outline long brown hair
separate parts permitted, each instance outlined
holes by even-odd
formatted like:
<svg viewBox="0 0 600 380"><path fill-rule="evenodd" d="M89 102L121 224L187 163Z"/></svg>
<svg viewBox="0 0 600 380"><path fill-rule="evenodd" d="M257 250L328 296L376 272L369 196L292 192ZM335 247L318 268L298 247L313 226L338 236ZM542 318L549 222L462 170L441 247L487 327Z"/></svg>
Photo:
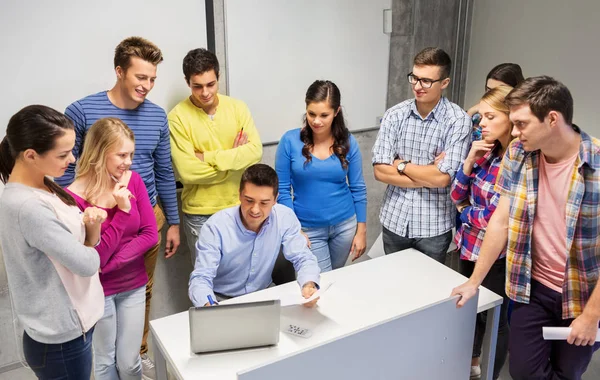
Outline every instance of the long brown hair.
<svg viewBox="0 0 600 380"><path fill-rule="evenodd" d="M331 130L334 140L332 147L333 152L339 159L343 168L347 170L348 164L347 155L350 149L350 141L349 143L350 134L348 128L346 127L342 111L340 107L341 99L341 95L339 89L333 82L326 80L316 80L308 89L306 93L305 100L306 106L312 103L324 102L328 102L332 109L335 111L339 109L332 122ZM302 151L303 156L306 158L305 165L312 161L311 151L314 146L313 133L306 119L306 114L303 120L303 127L300 133L300 138L304 144Z"/></svg>
<svg viewBox="0 0 600 380"><path fill-rule="evenodd" d="M103 118L96 121L89 130L86 135L83 150L77 164L76 179L83 178L87 178L87 184L84 191L84 197L90 204L95 204L98 197L103 189L109 188L114 185L106 166L107 154L118 149L124 138L134 141L134 133L124 122L117 118Z"/></svg>
<svg viewBox="0 0 600 380"><path fill-rule="evenodd" d="M0 179L4 184L8 181L15 164L16 160L20 153L30 149L34 150L37 154L42 155L53 149L57 139L63 136L67 130L74 130L74 125L65 115L49 107L41 105L31 105L22 109L10 118L5 136L0 144ZM44 181L45 186L67 205L75 206L76 202L70 195L57 184L49 178L45 176Z"/></svg>

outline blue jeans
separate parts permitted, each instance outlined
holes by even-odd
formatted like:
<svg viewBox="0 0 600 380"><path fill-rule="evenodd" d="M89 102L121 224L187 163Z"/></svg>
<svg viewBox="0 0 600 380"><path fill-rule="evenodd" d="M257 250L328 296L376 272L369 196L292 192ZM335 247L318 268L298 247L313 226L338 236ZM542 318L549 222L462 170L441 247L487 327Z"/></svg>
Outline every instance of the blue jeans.
<svg viewBox="0 0 600 380"><path fill-rule="evenodd" d="M400 236L383 227L382 237L384 246L385 255L410 248L414 248L443 264L445 263L446 255L452 239L452 231L449 231L441 235L427 238L409 238Z"/></svg>
<svg viewBox="0 0 600 380"><path fill-rule="evenodd" d="M200 233L202 227L210 217L212 215L198 215L186 214L184 213L182 218L183 222L183 227L185 232L186 240L190 253L192 264L192 266L195 266L196 250L196 244L199 237Z"/></svg>
<svg viewBox="0 0 600 380"><path fill-rule="evenodd" d="M23 338L23 350L26 361L38 379L55 379L68 380L89 379L91 374L92 362L92 335L94 330L93 328L83 335L66 343L58 344L46 344L35 341L24 331Z"/></svg>
<svg viewBox="0 0 600 380"><path fill-rule="evenodd" d="M503 301L500 312L494 367L493 375L493 379L498 379L502 368L507 358L510 330L508 322L508 306L509 300L505 293L506 269L506 257L498 260L494 263L485 277L481 285L495 293L503 297ZM484 338L487 321L487 310L477 314L476 319L475 335L472 358L481 357L482 346ZM472 275L476 262L459 259L458 272L468 278Z"/></svg>
<svg viewBox="0 0 600 380"><path fill-rule="evenodd" d="M145 314L145 285L136 289L112 295L105 297L105 311L103 317L98 321L95 329L93 346L95 355L94 374L96 380L138 380L142 378L141 360L139 351L143 333Z"/></svg>
<svg viewBox="0 0 600 380"><path fill-rule="evenodd" d="M347 260L351 249L357 226L356 215L335 225L326 227L301 228L309 237L311 244L310 249L317 259L321 272L324 272L343 267Z"/></svg>

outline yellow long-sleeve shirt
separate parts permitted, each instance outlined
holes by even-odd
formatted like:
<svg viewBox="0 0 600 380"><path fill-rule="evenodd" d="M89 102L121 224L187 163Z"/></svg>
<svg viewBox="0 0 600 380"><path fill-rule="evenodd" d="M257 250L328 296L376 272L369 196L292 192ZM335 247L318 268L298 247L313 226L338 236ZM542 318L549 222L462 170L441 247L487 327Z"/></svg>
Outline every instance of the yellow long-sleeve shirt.
<svg viewBox="0 0 600 380"><path fill-rule="evenodd" d="M175 106L168 114L173 165L178 178L184 186L182 196L182 208L184 213L199 215L209 215L239 203L239 185L242 173L248 167L260 161L262 157L262 143L247 105L242 101L219 94L219 104L212 120L202 109L197 107L187 98ZM233 149L234 142L242 128L248 136L248 143ZM195 156L197 152L204 153L204 162Z"/></svg>

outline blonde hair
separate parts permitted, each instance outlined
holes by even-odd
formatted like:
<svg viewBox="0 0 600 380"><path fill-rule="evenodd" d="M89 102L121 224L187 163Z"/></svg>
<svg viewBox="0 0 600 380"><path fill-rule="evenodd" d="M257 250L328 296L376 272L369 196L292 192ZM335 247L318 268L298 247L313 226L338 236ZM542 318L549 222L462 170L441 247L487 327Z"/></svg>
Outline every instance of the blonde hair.
<svg viewBox="0 0 600 380"><path fill-rule="evenodd" d="M87 132L82 153L77 163L76 175L76 179L83 178L87 178L87 184L83 196L90 204L95 204L98 197L103 189L110 188L114 185L106 166L106 160L108 154L115 151L120 147L124 137L134 142L134 133L124 122L117 118L102 118L95 122Z"/></svg>
<svg viewBox="0 0 600 380"><path fill-rule="evenodd" d="M505 113L507 116L509 113L509 108L505 101L506 96L512 91L513 87L505 85L501 85L494 88L485 93L481 99L489 105L496 110Z"/></svg>

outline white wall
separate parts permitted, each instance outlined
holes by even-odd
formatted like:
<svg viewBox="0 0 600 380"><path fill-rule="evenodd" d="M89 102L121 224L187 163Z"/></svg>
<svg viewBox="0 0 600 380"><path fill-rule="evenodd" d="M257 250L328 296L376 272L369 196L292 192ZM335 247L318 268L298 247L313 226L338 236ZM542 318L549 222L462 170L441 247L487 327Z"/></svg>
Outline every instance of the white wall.
<svg viewBox="0 0 600 380"><path fill-rule="evenodd" d="M0 0L0 139L4 137L9 118L24 106L35 103L48 105L62 111L73 101L95 92L110 89L115 81L113 66L114 49L121 40L132 35L138 35L149 39L162 49L165 60L159 66L157 83L148 98L168 110L190 93L184 81L181 65L184 55L193 48L206 47L206 21L204 0L102 0L98 1L68 0ZM0 368L18 361L20 349L16 346L12 320L12 308L8 295L8 288L2 256L0 251ZM5 186L0 183L0 194Z"/></svg>
<svg viewBox="0 0 600 380"><path fill-rule="evenodd" d="M204 0L177 0L169 2L164 0L112 0L92 1L70 0L1 0L0 5L0 82L2 89L0 97L0 139L4 136L9 118L24 106L35 103L48 105L62 111L72 102L89 94L109 89L114 85L115 79L113 64L114 49L121 40L133 35L145 37L155 43L163 52L165 60L159 66L157 83L148 98L169 111L177 102L189 94L189 90L184 81L181 65L187 51L207 44Z"/></svg>
<svg viewBox="0 0 600 380"><path fill-rule="evenodd" d="M333 81L340 88L344 115L351 130L375 127L377 118L382 116L386 109L389 57L389 35L383 33L383 10L391 8L392 0L226 0L227 73L229 82L229 94L246 102L249 107L264 143L278 141L287 130L302 127L302 117L305 110L304 98L308 86L319 78Z"/></svg>
<svg viewBox="0 0 600 380"><path fill-rule="evenodd" d="M525 76L550 75L564 83L571 90L575 103L574 122L587 132L600 137L600 108L598 104L598 92L600 88L600 24L597 19L600 14L600 0L574 0L570 1L558 0L475 0L471 36L471 43L467 74L466 107L470 106L479 100L483 92L485 78L490 69L499 63L512 62L520 64Z"/></svg>

